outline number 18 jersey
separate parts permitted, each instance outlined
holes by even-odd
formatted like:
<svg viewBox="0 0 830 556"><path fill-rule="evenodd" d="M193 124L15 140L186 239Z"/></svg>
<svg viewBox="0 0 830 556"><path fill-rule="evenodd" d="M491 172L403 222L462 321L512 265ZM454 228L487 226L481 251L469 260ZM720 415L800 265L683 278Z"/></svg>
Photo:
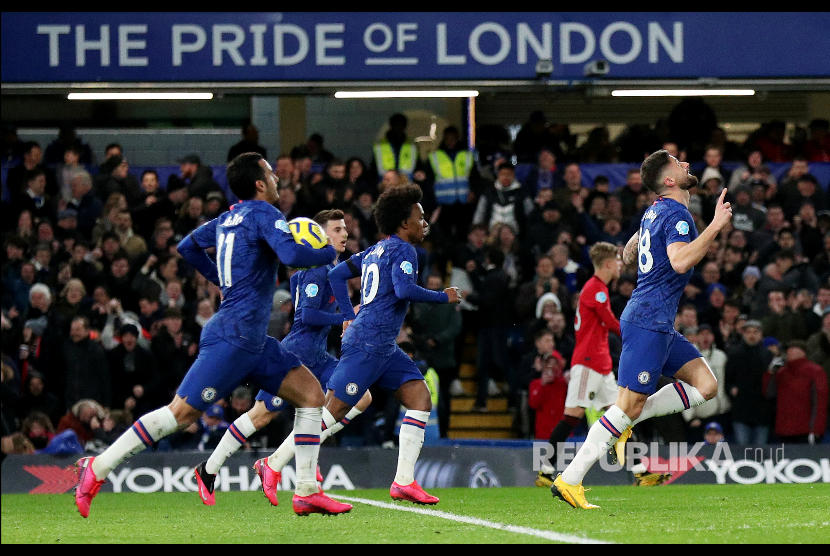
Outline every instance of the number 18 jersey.
<svg viewBox="0 0 830 556"><path fill-rule="evenodd" d="M692 270L680 275L673 269L667 254L667 246L676 242L688 243L694 240L698 234L692 215L684 205L672 199L659 197L643 215L639 233L637 285L619 320L630 322L643 328L660 332L671 332L674 328L674 322L680 298L692 274Z"/></svg>

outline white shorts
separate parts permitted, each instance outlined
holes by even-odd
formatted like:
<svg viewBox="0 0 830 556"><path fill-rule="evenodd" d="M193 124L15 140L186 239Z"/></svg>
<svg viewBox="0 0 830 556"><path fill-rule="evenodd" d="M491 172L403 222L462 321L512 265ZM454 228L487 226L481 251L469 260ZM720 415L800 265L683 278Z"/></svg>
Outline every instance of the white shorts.
<svg viewBox="0 0 830 556"><path fill-rule="evenodd" d="M577 364L570 368L570 377L565 404L567 408L581 407L586 408L603 409L616 403L618 388L614 374L610 373L603 375L590 368L583 365Z"/></svg>

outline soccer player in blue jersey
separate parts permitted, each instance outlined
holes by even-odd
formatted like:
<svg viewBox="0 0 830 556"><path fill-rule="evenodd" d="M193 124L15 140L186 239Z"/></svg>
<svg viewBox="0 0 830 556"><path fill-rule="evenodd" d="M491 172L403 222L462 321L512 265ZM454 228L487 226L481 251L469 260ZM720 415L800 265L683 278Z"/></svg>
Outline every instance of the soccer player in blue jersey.
<svg viewBox="0 0 830 556"><path fill-rule="evenodd" d="M399 453L396 477L390 488L391 498L434 505L439 499L426 493L414 479L414 467L424 441L425 428L431 409L431 396L422 374L412 359L398 347L396 340L411 302L460 303L461 297L458 288L447 288L439 292L428 290L417 285L417 257L414 245L422 242L428 230L421 204L422 191L415 184L388 188L380 196L375 208L375 218L381 233L390 236L334 268L328 275L339 303L343 306L349 302L345 283L355 267L361 268L361 302L359 311L353 322L347 325L343 335L340 361L327 384L326 404L323 410L324 425L329 428L343 418L373 384L392 391L407 410L403 419L399 436Z"/></svg>
<svg viewBox="0 0 830 556"><path fill-rule="evenodd" d="M189 370L170 404L142 416L102 454L78 459L79 480L75 492L76 506L83 517L88 517L91 503L109 473L124 460L196 421L215 401L228 395L238 384L250 381L290 401L296 408L294 433L297 443L297 486L294 499L294 511L299 514L318 513L339 513L350 510L351 506L334 501L318 491L315 474L319 449L320 424L324 395L317 380L295 355L282 348L276 339L265 335L276 282L278 263L301 267L326 265L337 257L333 246L317 250L296 243L281 212L272 205L278 200L276 177L269 164L258 153L243 153L228 164L227 177L230 187L241 201L214 219L195 230L180 242L178 249L184 258L209 280L220 286L223 300L217 313L208 321L201 334L198 357ZM205 251L215 247L215 260Z"/></svg>
<svg viewBox="0 0 830 556"><path fill-rule="evenodd" d="M617 400L590 429L585 442L569 465L555 480L551 490L553 494L574 507L589 509L599 508L586 500L582 480L592 465L613 445L619 463L624 463L625 442L631 433L631 427L648 418L674 413L702 404L717 394L717 380L700 352L673 327L680 297L691 276L693 268L704 256L712 242L730 221L732 214L730 203L724 201L726 189L721 192L711 224L699 236L688 207L690 196L689 189L697 185L698 179L688 172L689 165L661 150L647 157L640 167L643 184L659 196L642 217L640 229L626 245L623 255L624 263L638 262L638 283L620 319L623 345L619 363ZM657 384L661 375L678 379L657 391Z"/></svg>
<svg viewBox="0 0 830 556"><path fill-rule="evenodd" d="M328 280L328 273L338 260L334 259L329 265L296 271L290 278L290 290L294 296L295 315L290 333L281 341L281 345L297 356L324 386L339 361L327 352L327 338L332 325L341 325L345 319L353 320L355 316L350 302L337 313L337 304ZM230 456L239 450L252 433L266 426L285 406L281 397L260 389L253 408L236 419L208 459L195 468L196 476L211 492L216 473ZM289 435L271 456L256 461L254 468L260 477L265 495L274 506L278 505L277 487L281 481L281 470L295 455L295 440L293 435ZM330 244L334 247L338 255L344 252L348 235L343 212L335 209L319 211L313 219L324 228ZM371 404L371 395L368 390L355 407L339 422L332 427L322 430L320 442L339 431ZM359 269L353 269L354 276L360 276Z"/></svg>

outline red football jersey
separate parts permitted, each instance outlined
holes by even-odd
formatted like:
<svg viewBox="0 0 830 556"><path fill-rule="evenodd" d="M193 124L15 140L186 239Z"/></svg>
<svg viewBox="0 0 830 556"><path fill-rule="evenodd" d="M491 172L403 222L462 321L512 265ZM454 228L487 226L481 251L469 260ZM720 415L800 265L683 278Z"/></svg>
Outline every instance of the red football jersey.
<svg viewBox="0 0 830 556"><path fill-rule="evenodd" d="M608 286L595 275L587 281L580 294L574 323L576 344L571 360L571 365L581 364L601 374L609 374L612 370L612 362L608 342L608 335L609 331L620 335L620 323L614 315L610 303Z"/></svg>

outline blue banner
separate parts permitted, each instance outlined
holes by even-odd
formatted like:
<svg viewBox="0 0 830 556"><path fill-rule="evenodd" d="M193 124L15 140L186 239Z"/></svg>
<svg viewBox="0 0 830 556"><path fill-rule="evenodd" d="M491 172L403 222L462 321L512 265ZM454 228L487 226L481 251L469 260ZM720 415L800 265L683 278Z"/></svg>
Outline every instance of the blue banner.
<svg viewBox="0 0 830 556"><path fill-rule="evenodd" d="M830 13L688 12L555 13L551 12L399 12L197 13L179 12L143 13L3 12L2 17L2 79L3 83L246 81L411 80L535 79L537 60L550 59L553 67L550 79L583 79L586 64L600 60L608 62L607 78L721 78L830 77Z"/></svg>

